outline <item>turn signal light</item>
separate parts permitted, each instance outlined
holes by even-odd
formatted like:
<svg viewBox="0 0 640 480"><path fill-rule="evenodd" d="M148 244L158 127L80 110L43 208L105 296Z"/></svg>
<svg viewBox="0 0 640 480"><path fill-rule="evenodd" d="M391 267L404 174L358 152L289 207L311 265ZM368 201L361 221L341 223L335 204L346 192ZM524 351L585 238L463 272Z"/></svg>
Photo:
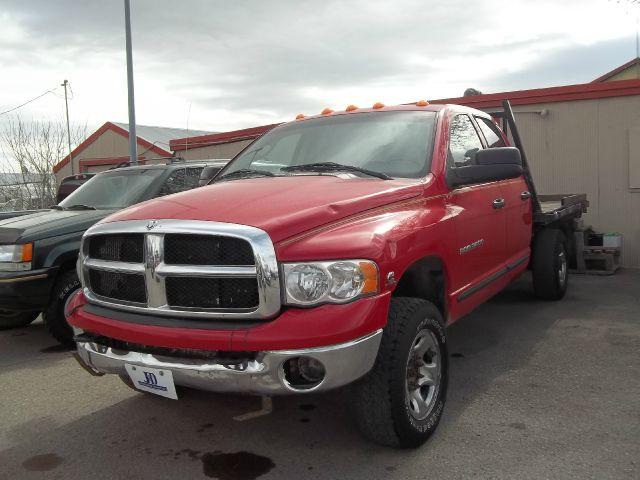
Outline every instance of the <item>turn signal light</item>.
<svg viewBox="0 0 640 480"><path fill-rule="evenodd" d="M300 120L306 118L306 116L304 114L300 113L295 117L296 120Z"/></svg>
<svg viewBox="0 0 640 480"><path fill-rule="evenodd" d="M414 105L421 107L428 106L429 104L429 102L425 100L420 100Z"/></svg>
<svg viewBox="0 0 640 480"><path fill-rule="evenodd" d="M23 245L21 262L28 262L32 261L33 257L33 244L31 243L27 243Z"/></svg>
<svg viewBox="0 0 640 480"><path fill-rule="evenodd" d="M384 107L385 106L384 104L380 102L376 102L373 106L373 109L379 109Z"/></svg>
<svg viewBox="0 0 640 480"><path fill-rule="evenodd" d="M325 108L321 113L323 115L327 115L333 113L333 110L329 108Z"/></svg>
<svg viewBox="0 0 640 480"><path fill-rule="evenodd" d="M348 106L347 106L345 110L345 111L350 112L358 109L358 107L352 104Z"/></svg>

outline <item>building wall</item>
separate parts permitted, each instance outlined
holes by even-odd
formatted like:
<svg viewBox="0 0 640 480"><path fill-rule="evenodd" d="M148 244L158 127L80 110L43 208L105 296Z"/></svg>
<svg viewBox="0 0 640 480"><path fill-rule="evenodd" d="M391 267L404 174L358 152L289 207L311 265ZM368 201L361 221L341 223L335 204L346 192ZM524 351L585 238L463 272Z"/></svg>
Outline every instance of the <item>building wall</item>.
<svg viewBox="0 0 640 480"><path fill-rule="evenodd" d="M129 157L129 139L111 130L106 130L103 134L88 146L75 157L73 157L74 169L74 173L78 173L87 172L92 173L102 171L112 167L114 165L108 165L88 166L80 169L80 161L90 159L105 159L115 157ZM58 185L63 178L72 174L71 169L71 165L67 164L54 174ZM144 154L146 148L138 143L138 154L147 157L153 157L158 156L152 152Z"/></svg>
<svg viewBox="0 0 640 480"><path fill-rule="evenodd" d="M639 168L640 159L629 146L637 144L640 133L640 96L627 96L601 99L564 102L515 107L516 119L539 193L543 194L564 193L586 193L590 204L584 223L601 232L618 232L624 234L623 266L640 267L640 189L630 188L633 173ZM542 110L548 110L546 117L536 113Z"/></svg>
<svg viewBox="0 0 640 480"><path fill-rule="evenodd" d="M222 159L229 159L234 156L246 146L250 144L253 140L245 140L237 142L226 143L197 148L190 148L187 150L182 150L175 152L177 156L181 156L187 160Z"/></svg>
<svg viewBox="0 0 640 480"><path fill-rule="evenodd" d="M608 82L614 81L636 79L640 79L640 64L636 64L614 75L606 80Z"/></svg>

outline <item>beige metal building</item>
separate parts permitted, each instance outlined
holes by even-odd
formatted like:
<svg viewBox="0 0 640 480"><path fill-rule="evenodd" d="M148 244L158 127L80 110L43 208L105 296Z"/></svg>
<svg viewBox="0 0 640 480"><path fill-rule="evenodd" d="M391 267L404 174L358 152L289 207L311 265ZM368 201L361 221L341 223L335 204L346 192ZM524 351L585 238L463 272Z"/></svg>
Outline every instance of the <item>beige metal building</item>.
<svg viewBox="0 0 640 480"><path fill-rule="evenodd" d="M129 160L129 137L128 124L112 122L107 122L73 150L71 155L73 159L73 173L92 173L105 170ZM202 135L210 132L150 126L137 125L136 131L138 155L140 163L159 162L161 158L171 157L172 153L169 146L171 140L182 137L190 133L197 135ZM53 169L58 185L64 177L72 174L71 162L68 155L55 165Z"/></svg>
<svg viewBox="0 0 640 480"><path fill-rule="evenodd" d="M463 104L490 112L500 109L502 99L509 99L514 107L516 118L538 190L542 194L565 193L586 193L591 204L584 222L600 232L618 232L624 235L622 265L640 268L640 59L635 59L589 83L585 84L433 100L432 103L448 103ZM175 153L191 159L218 158L230 158L256 138L277 125L267 125L248 129L171 141L170 147Z"/></svg>

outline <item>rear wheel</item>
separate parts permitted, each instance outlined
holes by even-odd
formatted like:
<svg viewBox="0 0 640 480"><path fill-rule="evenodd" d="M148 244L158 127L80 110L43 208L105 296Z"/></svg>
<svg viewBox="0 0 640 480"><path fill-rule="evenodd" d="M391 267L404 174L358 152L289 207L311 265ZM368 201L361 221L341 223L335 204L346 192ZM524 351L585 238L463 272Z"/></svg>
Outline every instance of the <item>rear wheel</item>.
<svg viewBox="0 0 640 480"><path fill-rule="evenodd" d="M559 300L563 298L566 292L568 285L568 257L565 237L562 231L550 228L541 230L536 236L534 243L532 266L534 293L538 298L546 300Z"/></svg>
<svg viewBox="0 0 640 480"><path fill-rule="evenodd" d="M40 313L38 312L28 312L14 311L0 310L0 330L5 330L15 328L23 327L28 325L34 321Z"/></svg>
<svg viewBox="0 0 640 480"><path fill-rule="evenodd" d="M448 364L444 324L438 309L430 302L415 298L392 298L388 321L373 369L352 387L352 399L350 403L353 415L362 433L371 440L382 445L409 448L417 447L426 441L435 430L442 415L446 394L448 378Z"/></svg>
<svg viewBox="0 0 640 480"><path fill-rule="evenodd" d="M75 270L70 270L60 274L53 289L52 296L52 300L45 311L43 316L46 327L53 337L61 343L67 345L73 345L73 331L71 327L68 323L65 316L65 308L75 292L80 288L80 283Z"/></svg>

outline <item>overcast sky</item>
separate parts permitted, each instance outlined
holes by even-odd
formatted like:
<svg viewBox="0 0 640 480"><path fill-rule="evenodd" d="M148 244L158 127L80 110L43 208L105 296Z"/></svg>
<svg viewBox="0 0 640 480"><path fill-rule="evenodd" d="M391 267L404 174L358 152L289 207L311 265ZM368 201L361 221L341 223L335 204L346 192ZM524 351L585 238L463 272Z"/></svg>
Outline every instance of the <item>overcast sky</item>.
<svg viewBox="0 0 640 480"><path fill-rule="evenodd" d="M461 95L468 86L491 92L587 82L635 56L635 16L640 7L626 7L613 0L568 0L398 1L261 1L131 0L137 122L145 124L222 131L292 119L298 113L316 114L326 105L339 110L351 103L365 107L379 101L388 104ZM127 122L127 105L123 1L119 0L0 0L0 111L4 111L58 85L67 77L74 91L69 110L73 121L95 128L107 120ZM27 119L56 119L64 113L61 87L54 92L18 111Z"/></svg>

